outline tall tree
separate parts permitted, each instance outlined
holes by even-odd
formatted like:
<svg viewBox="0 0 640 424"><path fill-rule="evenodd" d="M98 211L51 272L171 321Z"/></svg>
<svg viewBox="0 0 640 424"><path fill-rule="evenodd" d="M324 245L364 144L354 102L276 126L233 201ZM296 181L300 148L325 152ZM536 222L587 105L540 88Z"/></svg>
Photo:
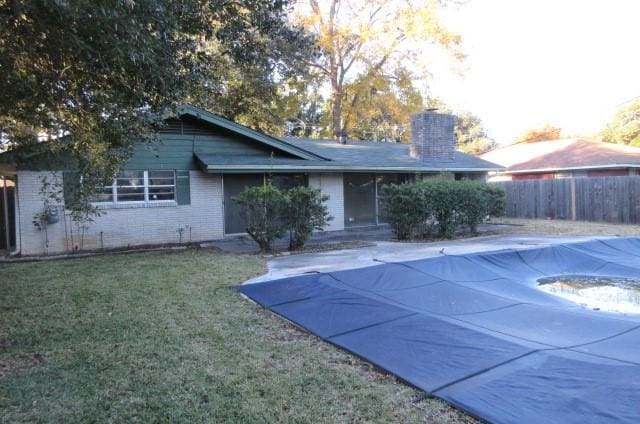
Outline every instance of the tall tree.
<svg viewBox="0 0 640 424"><path fill-rule="evenodd" d="M209 104L221 93L238 94L233 81L241 80L244 73L269 75L287 70L286 55L293 51L288 46L301 38L300 32L287 25L287 0L238 0L231 2L199 0L74 0L60 1L38 0L0 0L0 143L10 143L12 148L37 145L40 150L56 152L62 149L70 151L87 183L82 186L89 189L96 183L110 177L129 153L134 139L151 139L163 113L186 99L199 104Z"/></svg>
<svg viewBox="0 0 640 424"><path fill-rule="evenodd" d="M401 2L382 0L329 0L322 2L315 0L304 0L297 4L297 20L316 37L320 55L308 64L318 69L330 88L331 129L333 133L344 130L346 124L343 112L347 84L352 83L358 75L377 75L382 71L389 73L402 64L411 66L415 71L414 76L422 77L426 74L425 57L429 56L426 47L433 46L443 47L457 58L462 58L459 48L460 37L446 29L441 23L438 15L443 1L435 0L408 0Z"/></svg>
<svg viewBox="0 0 640 424"><path fill-rule="evenodd" d="M346 101L343 106L343 126L350 129L350 137L366 140L402 142L408 142L410 138L410 116L422 110L424 106L422 95L412 84L411 74L404 68L397 68L394 74L388 75L382 72L372 72L361 75L353 82L345 85L345 97Z"/></svg>
<svg viewBox="0 0 640 424"><path fill-rule="evenodd" d="M620 109L615 115L611 121L602 132L602 137L603 141L621 144L625 144L640 147L640 99Z"/></svg>
<svg viewBox="0 0 640 424"><path fill-rule="evenodd" d="M542 141L555 140L562 138L562 128L554 126L550 124L545 124L544 126L537 128L528 129L515 139L515 143L530 143Z"/></svg>
<svg viewBox="0 0 640 424"><path fill-rule="evenodd" d="M489 137L485 128L480 118L470 112L460 112L456 117L455 133L457 142L458 149L466 153L477 155L485 153L497 147L497 143L493 138Z"/></svg>

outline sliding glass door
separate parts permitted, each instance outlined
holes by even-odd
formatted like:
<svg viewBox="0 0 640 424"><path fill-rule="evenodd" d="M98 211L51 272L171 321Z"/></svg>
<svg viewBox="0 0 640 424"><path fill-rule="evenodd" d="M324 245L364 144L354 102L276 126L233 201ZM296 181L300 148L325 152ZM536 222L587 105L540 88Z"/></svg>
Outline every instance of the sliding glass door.
<svg viewBox="0 0 640 424"><path fill-rule="evenodd" d="M344 181L344 197L345 227L352 227L376 225L382 222L379 218L379 202L378 193L382 186L389 184L400 184L412 181L415 177L411 174L351 174L345 173L343 177Z"/></svg>
<svg viewBox="0 0 640 424"><path fill-rule="evenodd" d="M375 174L350 174L344 173L344 211L345 227L352 227L372 225L376 225L376 187Z"/></svg>
<svg viewBox="0 0 640 424"><path fill-rule="evenodd" d="M272 174L268 175L262 174L226 174L224 177L224 212L225 226L224 230L225 234L240 234L246 232L246 221L242 216L240 206L232 199L241 193L246 188L264 185L266 181L270 181L274 186L280 190L285 191L296 186L306 186L308 183L308 177L304 174Z"/></svg>
<svg viewBox="0 0 640 424"><path fill-rule="evenodd" d="M232 199L241 193L245 188L249 187L260 186L264 184L264 174L229 174L224 176L224 202L225 234L237 234L246 232L246 221L241 215L241 207Z"/></svg>

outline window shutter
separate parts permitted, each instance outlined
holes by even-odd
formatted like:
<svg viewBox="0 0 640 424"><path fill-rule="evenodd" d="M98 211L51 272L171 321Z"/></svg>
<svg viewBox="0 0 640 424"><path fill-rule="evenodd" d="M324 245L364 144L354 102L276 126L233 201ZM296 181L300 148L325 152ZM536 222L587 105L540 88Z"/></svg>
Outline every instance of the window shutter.
<svg viewBox="0 0 640 424"><path fill-rule="evenodd" d="M69 205L73 203L75 195L80 183L80 179L79 172L75 171L63 171L63 195L65 206L68 210Z"/></svg>
<svg viewBox="0 0 640 424"><path fill-rule="evenodd" d="M189 171L176 171L176 197L178 205L186 205L190 204L190 182Z"/></svg>

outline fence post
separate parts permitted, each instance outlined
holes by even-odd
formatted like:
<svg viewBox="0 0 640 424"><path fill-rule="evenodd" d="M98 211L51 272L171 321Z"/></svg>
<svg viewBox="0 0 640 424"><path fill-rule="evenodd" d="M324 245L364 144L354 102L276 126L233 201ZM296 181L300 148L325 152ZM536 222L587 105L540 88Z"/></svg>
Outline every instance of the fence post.
<svg viewBox="0 0 640 424"><path fill-rule="evenodd" d="M576 206L576 181L575 177L571 177L571 216L573 221L576 221L577 217Z"/></svg>

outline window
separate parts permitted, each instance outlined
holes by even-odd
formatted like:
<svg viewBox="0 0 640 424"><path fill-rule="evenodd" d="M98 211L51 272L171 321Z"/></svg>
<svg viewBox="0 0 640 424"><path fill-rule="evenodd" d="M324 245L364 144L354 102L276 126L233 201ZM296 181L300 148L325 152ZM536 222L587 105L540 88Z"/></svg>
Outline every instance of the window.
<svg viewBox="0 0 640 424"><path fill-rule="evenodd" d="M175 178L174 171L148 171L148 201L152 201L175 200Z"/></svg>
<svg viewBox="0 0 640 424"><path fill-rule="evenodd" d="M124 171L117 175L112 185L103 187L98 193L95 200L96 203L150 203L166 201L174 201L176 197L175 171Z"/></svg>
<svg viewBox="0 0 640 424"><path fill-rule="evenodd" d="M308 176L305 174L275 174L271 175L267 175L266 178L277 188L282 191L285 191L298 186L308 186Z"/></svg>

